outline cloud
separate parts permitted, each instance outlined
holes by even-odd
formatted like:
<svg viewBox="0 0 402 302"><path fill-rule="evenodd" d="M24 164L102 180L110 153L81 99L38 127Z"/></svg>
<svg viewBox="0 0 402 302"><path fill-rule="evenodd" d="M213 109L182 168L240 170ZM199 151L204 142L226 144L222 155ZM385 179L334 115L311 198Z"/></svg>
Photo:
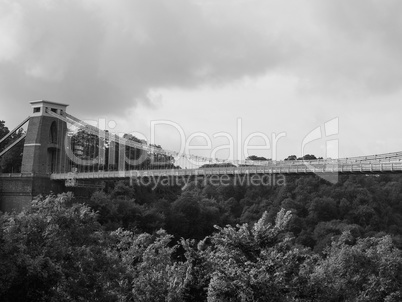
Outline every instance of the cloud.
<svg viewBox="0 0 402 302"><path fill-rule="evenodd" d="M190 89L203 85L217 85L246 77L256 77L269 73L288 74L299 79L305 93L337 94L392 93L401 89L401 20L398 14L401 10L399 1L335 1L313 0L308 2L294 1L248 1L132 0L113 1L100 0L28 1L20 0L14 1L0 0L0 96L10 106L35 99L46 99L73 104L81 111L97 114L112 113L119 114L139 103L152 104L151 92L159 88L175 88Z"/></svg>
<svg viewBox="0 0 402 302"><path fill-rule="evenodd" d="M214 12L215 7L208 7L187 0L165 1L160 0L111 2L107 1L19 1L12 2L0 1L0 10L4 18L0 39L4 45L0 54L0 85L2 97L16 101L24 101L42 98L79 105L81 111L108 112L119 112L142 101L149 102L147 95L152 89L162 87L192 87L204 84L229 81L247 75L263 74L268 68L275 68L283 58L284 41L281 37L262 30L256 30L245 21L225 17L226 11ZM235 8L232 12L240 13L240 7Z"/></svg>

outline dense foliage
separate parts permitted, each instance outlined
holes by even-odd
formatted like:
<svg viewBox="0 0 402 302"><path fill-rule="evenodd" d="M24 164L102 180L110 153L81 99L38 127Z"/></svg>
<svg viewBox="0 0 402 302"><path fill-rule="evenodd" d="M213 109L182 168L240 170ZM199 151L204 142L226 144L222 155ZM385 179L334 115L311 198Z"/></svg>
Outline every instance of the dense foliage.
<svg viewBox="0 0 402 302"><path fill-rule="evenodd" d="M68 137L70 146L78 160L72 161L71 164L79 171L95 171L104 170L111 171L118 170L118 164L122 149L125 156L124 165L126 170L159 169L176 169L180 167L174 165L174 160L172 156L165 153L160 145L152 144L148 144L145 140L141 140L130 134L125 134L123 137L126 141L125 145L110 139L106 131L106 137L101 137L82 129L76 131L72 131ZM138 147L141 145L153 151L147 151Z"/></svg>
<svg viewBox="0 0 402 302"><path fill-rule="evenodd" d="M268 186L224 185L218 186L201 182L192 182L182 190L178 187L150 187L137 186L129 187L126 183L109 184L104 191L95 192L87 204L100 214L98 220L106 229L111 230L121 227L130 230L134 229L151 233L162 227L178 240L182 237L189 239L202 239L214 231L213 225L223 226L257 222L264 212L268 212L268 220L272 224L281 207L292 212L292 218L289 225L297 243L310 248L319 253L344 231L348 231L357 237L374 237L389 234L398 247L402 249L402 177L398 175L346 175L341 177L335 186L316 176L287 176L285 186Z"/></svg>
<svg viewBox="0 0 402 302"><path fill-rule="evenodd" d="M401 180L400 176L368 177L345 176L338 185L330 185L313 176L290 179L285 187L213 187L193 183L180 192L177 188L159 188L153 191L120 183L95 193L87 204L77 203L71 194L55 196L39 197L32 202L31 206L20 213L5 213L0 216L0 301L334 301L400 301L402 297L402 255L397 246L400 242Z"/></svg>
<svg viewBox="0 0 402 302"><path fill-rule="evenodd" d="M24 144L24 141L22 140L0 158L0 173L17 173L21 172L22 156ZM23 129L19 129L18 131L13 134L8 138L0 144L0 152L4 150L19 138L23 135ZM6 136L11 131L5 125L4 121L0 120L0 139Z"/></svg>

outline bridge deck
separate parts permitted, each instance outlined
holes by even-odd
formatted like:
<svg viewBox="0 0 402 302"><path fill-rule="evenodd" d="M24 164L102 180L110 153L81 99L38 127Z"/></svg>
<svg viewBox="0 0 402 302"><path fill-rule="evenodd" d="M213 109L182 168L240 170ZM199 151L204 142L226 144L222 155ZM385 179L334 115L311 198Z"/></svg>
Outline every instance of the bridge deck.
<svg viewBox="0 0 402 302"><path fill-rule="evenodd" d="M155 170L139 170L117 171L79 172L81 173L56 173L51 175L51 179L56 180L64 180L73 178L78 179L112 179L136 177L162 177L171 176L175 177L194 176L225 175L248 174L309 174L332 173L338 173L342 174L349 173L402 173L402 162L387 162L383 163L338 163L340 164L328 163L313 164L307 163L296 163L275 165L259 166L237 167L223 167L209 168L187 169Z"/></svg>

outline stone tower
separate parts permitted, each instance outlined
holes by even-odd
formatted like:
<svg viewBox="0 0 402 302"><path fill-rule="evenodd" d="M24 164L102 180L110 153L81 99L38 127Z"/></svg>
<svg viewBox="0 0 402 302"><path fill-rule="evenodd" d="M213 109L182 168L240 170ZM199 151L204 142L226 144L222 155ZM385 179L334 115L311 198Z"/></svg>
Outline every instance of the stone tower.
<svg viewBox="0 0 402 302"><path fill-rule="evenodd" d="M39 194L60 193L65 191L64 183L50 180L50 174L54 172L65 172L67 159L64 144L67 127L66 122L52 115L66 116L65 115L67 105L41 100L31 102L32 110L25 139L22 162L21 173L9 174L0 174L0 211L10 211L15 210L19 211L23 208L30 205L33 198Z"/></svg>
<svg viewBox="0 0 402 302"><path fill-rule="evenodd" d="M66 156L64 146L64 141L67 130L66 122L51 115L48 111L61 116L65 116L66 108L69 105L40 100L30 102L32 110L25 140L21 171L23 173L32 173L35 175L48 175L55 172L64 172L66 165Z"/></svg>

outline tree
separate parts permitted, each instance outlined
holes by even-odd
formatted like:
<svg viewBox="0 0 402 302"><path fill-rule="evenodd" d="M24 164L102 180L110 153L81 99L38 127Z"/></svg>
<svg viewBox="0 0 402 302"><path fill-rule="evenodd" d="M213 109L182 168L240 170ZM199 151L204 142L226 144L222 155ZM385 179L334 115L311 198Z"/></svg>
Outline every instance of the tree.
<svg viewBox="0 0 402 302"><path fill-rule="evenodd" d="M251 155L247 157L246 160L259 161L266 161L271 160L266 158L265 157L253 155Z"/></svg>
<svg viewBox="0 0 402 302"><path fill-rule="evenodd" d="M183 193L172 205L172 215L168 222L168 229L178 238L182 237L187 238L193 238L202 239L204 234L202 234L201 208L199 202L199 197L193 192L189 191Z"/></svg>
<svg viewBox="0 0 402 302"><path fill-rule="evenodd" d="M138 148L128 145L127 144L125 148L126 156L129 161L126 165L126 169L140 169L144 168L147 169L175 169L179 167L174 166L174 157L168 153L164 151L160 145L154 144L149 144L144 140L139 139L131 134L125 134L123 137L126 139L134 142L141 145L150 147L152 151L147 151L138 146Z"/></svg>
<svg viewBox="0 0 402 302"><path fill-rule="evenodd" d="M298 160L315 160L317 159L315 155L309 154L304 155L303 157L299 157Z"/></svg>
<svg viewBox="0 0 402 302"><path fill-rule="evenodd" d="M0 172L7 173L19 173L21 170L22 159L24 144L24 140L22 140L5 154L0 158ZM0 152L2 151L19 138L24 134L24 129L20 129L13 134L3 142L1 143L0 148ZM2 138L10 132L6 126L4 121L0 120L0 139Z"/></svg>
<svg viewBox="0 0 402 302"><path fill-rule="evenodd" d="M133 273L132 290L134 301L177 301L180 297L186 269L183 264L173 261L172 255L176 248L168 246L173 236L167 235L165 231L161 230L156 233L156 238L147 246L142 255L142 261L135 268Z"/></svg>
<svg viewBox="0 0 402 302"><path fill-rule="evenodd" d="M0 139L2 138L9 133L9 131L8 127L5 126L5 122L4 120L0 120ZM2 150L1 148L0 150Z"/></svg>
<svg viewBox="0 0 402 302"><path fill-rule="evenodd" d="M329 197L325 197L321 198L317 197L312 200L308 209L309 213L309 217L312 221L316 222L321 221L327 221L335 219L337 219L337 208L336 203L333 199Z"/></svg>
<svg viewBox="0 0 402 302"><path fill-rule="evenodd" d="M291 217L290 212L286 212L282 209L277 216L275 225L268 224L268 216L266 211L260 220L251 228L246 224L234 228L230 226L223 228L216 227L220 231L211 237L212 246L208 250L208 260L212 269L210 282L208 288L208 301L288 301L300 295L307 279L300 279L298 275L302 265L309 257L307 250L298 248L293 245L291 237L286 235L286 228Z"/></svg>
<svg viewBox="0 0 402 302"><path fill-rule="evenodd" d="M167 234L164 230L160 230L152 235L146 233L138 234L120 229L111 233L114 242L110 251L116 255L121 261L130 277L130 281L129 286L131 287L130 294L126 296L127 301L183 301L179 298L183 295L184 282L186 275L187 267L187 263L177 262L172 258L178 246L171 244L173 236Z"/></svg>
<svg viewBox="0 0 402 302"><path fill-rule="evenodd" d="M321 301L401 301L402 297L402 254L393 244L390 236L386 236L379 238L370 238L358 239L356 244L352 244L353 238L349 232L344 232L341 237L330 246L326 252L326 257L319 260L310 276L309 287L314 294L314 298Z"/></svg>
<svg viewBox="0 0 402 302"><path fill-rule="evenodd" d="M88 169L90 170L97 169L101 166L103 169L103 165L108 164L105 162L101 162L99 157L100 151L100 139L97 135L90 133L83 129L80 129L70 137L71 141L70 144L72 149L74 153L79 159L92 162L92 165L88 166L75 162L74 164L79 170L84 171ZM108 160L108 149L106 148L107 144L106 143L104 147L106 153L105 160Z"/></svg>
<svg viewBox="0 0 402 302"><path fill-rule="evenodd" d="M72 194L63 194L58 196L51 195L45 198L41 197L33 201L30 208L18 213L3 214L0 218L0 256L1 267L0 282L0 301L45 301L49 300L72 301L106 301L123 299L128 290L126 285L128 278L118 258L108 252L110 240L97 221L95 212L83 204L72 204Z"/></svg>

